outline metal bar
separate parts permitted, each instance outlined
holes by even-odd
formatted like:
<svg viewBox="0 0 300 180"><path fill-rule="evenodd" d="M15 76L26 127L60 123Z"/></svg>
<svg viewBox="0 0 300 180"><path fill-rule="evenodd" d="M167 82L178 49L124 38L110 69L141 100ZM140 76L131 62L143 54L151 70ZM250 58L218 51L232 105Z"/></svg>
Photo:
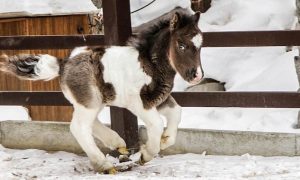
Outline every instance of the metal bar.
<svg viewBox="0 0 300 180"><path fill-rule="evenodd" d="M175 92L171 94L176 100L178 104L184 107L233 107L256 108L300 108L300 93L294 92ZM61 92L16 92L9 91L7 92L0 92L0 105L21 105L44 106L67 106L71 105L64 97ZM123 123L122 121L118 121L118 123Z"/></svg>
<svg viewBox="0 0 300 180"><path fill-rule="evenodd" d="M106 28L106 32L105 41L103 35L85 35L86 42L82 35L73 35L41 36L0 36L0 50L10 50L33 49L70 49L78 46L82 46L86 45L93 46L108 44L109 45L124 45L127 39L131 33L131 28L130 31L127 27L127 34L125 31L124 21L120 24L113 24L113 21L106 21L106 27L112 27L112 31L110 28ZM300 46L300 31L296 30L290 31L283 30L281 31L240 31L218 32L204 32L203 34L204 38L203 47L240 47L263 46ZM120 43L114 43L115 39L120 39ZM110 17L106 19L114 19ZM120 29L116 29L117 25ZM115 31L118 33L111 33ZM120 34L124 32L124 35Z"/></svg>
<svg viewBox="0 0 300 180"><path fill-rule="evenodd" d="M131 27L130 8L130 4L129 0L103 0L102 5L103 5L104 27L105 40L105 44L110 45L125 45L127 40L132 34ZM111 117L111 128L117 132L124 139L126 143L129 148L138 148L138 127L137 118L130 112L128 110L114 107L110 107Z"/></svg>
<svg viewBox="0 0 300 180"><path fill-rule="evenodd" d="M283 30L285 31L240 31L218 32L206 32L202 34L204 39L203 43L203 47L241 47L264 46L300 46L300 31L298 30L289 31Z"/></svg>
<svg viewBox="0 0 300 180"><path fill-rule="evenodd" d="M0 36L0 50L14 50L37 49L71 49L78 46L95 46L104 45L104 36L102 35L48 35L43 35L39 36Z"/></svg>

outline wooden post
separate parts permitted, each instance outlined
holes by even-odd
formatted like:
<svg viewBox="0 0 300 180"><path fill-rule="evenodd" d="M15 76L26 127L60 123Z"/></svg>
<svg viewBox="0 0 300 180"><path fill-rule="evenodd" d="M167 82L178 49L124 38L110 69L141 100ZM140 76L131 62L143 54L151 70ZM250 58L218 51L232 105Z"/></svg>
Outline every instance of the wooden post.
<svg viewBox="0 0 300 180"><path fill-rule="evenodd" d="M206 12L210 7L211 5L211 0L191 0L192 5L192 9L195 11L200 11L202 13Z"/></svg>
<svg viewBox="0 0 300 180"><path fill-rule="evenodd" d="M103 0L102 4L103 6L104 25L105 45L125 45L127 39L131 36L132 32L131 28L130 9L130 4L129 0ZM124 139L126 143L128 148L136 148L138 144L138 131L137 118L130 112L128 110L115 107L110 107L111 117L111 128L117 132Z"/></svg>

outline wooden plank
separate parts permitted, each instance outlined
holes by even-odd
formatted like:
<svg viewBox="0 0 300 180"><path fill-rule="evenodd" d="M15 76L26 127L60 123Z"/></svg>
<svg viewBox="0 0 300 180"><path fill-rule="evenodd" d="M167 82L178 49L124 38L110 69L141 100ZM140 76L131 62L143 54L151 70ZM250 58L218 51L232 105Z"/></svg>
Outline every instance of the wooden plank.
<svg viewBox="0 0 300 180"><path fill-rule="evenodd" d="M300 46L300 31L298 30L289 31L285 30L280 31L239 31L217 32L206 32L202 34L204 39L203 43L203 47L243 47L266 46Z"/></svg>
<svg viewBox="0 0 300 180"><path fill-rule="evenodd" d="M93 35L85 34L86 41L85 42L82 35L76 35L44 36L0 36L0 50L6 50L45 49L71 49L78 46L82 46L86 45L93 46L108 44L109 45L124 45L126 40L130 36L120 35L112 35L113 31L109 31L106 27L106 34L109 36L105 39L103 35ZM239 31L217 32L204 32L203 34L204 38L203 47L244 47L267 46L300 46L300 30L292 30L290 31L284 30L280 31ZM121 43L112 43L119 38L120 38ZM115 29L116 24L110 25ZM122 27L121 29L125 31L122 22ZM123 31L119 32L123 34Z"/></svg>
<svg viewBox="0 0 300 180"><path fill-rule="evenodd" d="M103 6L104 29L105 40L105 44L110 45L125 45L127 40L131 35L132 34L131 25L130 8L130 4L129 0L103 0L102 4Z"/></svg>
<svg viewBox="0 0 300 180"><path fill-rule="evenodd" d="M256 108L300 108L300 93L294 92L175 92L171 94L176 100L178 104L184 107L233 107ZM0 105L28 105L37 106L41 105L48 106L70 106L70 103L66 100L61 92L15 92L10 91L6 92L0 92Z"/></svg>
<svg viewBox="0 0 300 180"><path fill-rule="evenodd" d="M191 0L192 5L191 6L194 11L200 11L202 13L206 12L211 6L211 0Z"/></svg>
<svg viewBox="0 0 300 180"><path fill-rule="evenodd" d="M0 49L3 50L12 50L33 49L71 49L78 46L95 46L104 45L104 36L102 35L91 35L87 34L87 35L45 35L23 36L0 36Z"/></svg>
<svg viewBox="0 0 300 180"><path fill-rule="evenodd" d="M103 6L104 25L105 43L107 45L125 45L127 40L132 34L131 29L130 8L130 4L129 0L103 0L102 4ZM137 118L132 113L125 109L117 108L113 107L110 108L111 116L111 128L117 132L124 139L126 143L128 148L132 148L137 149L138 147L138 129Z"/></svg>
<svg viewBox="0 0 300 180"><path fill-rule="evenodd" d="M88 22L87 15L74 15L70 16L41 17L21 18L0 19L0 35L4 36L39 35L82 35L78 30L79 26L83 33L88 33ZM22 81L12 76L5 73L0 72L0 91L60 91L60 86L57 78L53 80L49 81ZM36 120L51 121L70 121L72 116L73 108L69 106L65 107L59 106L60 107L48 106L27 106L28 110L32 119ZM12 55L24 53L28 54L48 54L52 55L56 57L63 58L67 57L70 53L70 49L55 49L51 50L47 49L40 50L34 49L36 50L0 50L0 54L4 53L8 55Z"/></svg>
<svg viewBox="0 0 300 180"><path fill-rule="evenodd" d="M37 17L26 18L28 23L27 22L28 35L78 35L82 34L78 31L79 26L83 33L89 33L88 27L89 29L87 15L71 15L73 16ZM69 106L68 107L58 106L60 107L50 106L28 106L31 118L35 120L52 121L70 121L72 117L73 112L73 108ZM31 91L60 91L59 77L53 80L49 81L30 81L31 87ZM68 57L70 50L62 49L51 49L53 50L46 49L40 50L34 49L36 50L30 50L30 54L48 54L52 55L56 57L63 58Z"/></svg>
<svg viewBox="0 0 300 180"><path fill-rule="evenodd" d="M256 108L300 108L300 93L294 92L178 92L176 93L172 93L172 95L181 106L186 107L235 107Z"/></svg>

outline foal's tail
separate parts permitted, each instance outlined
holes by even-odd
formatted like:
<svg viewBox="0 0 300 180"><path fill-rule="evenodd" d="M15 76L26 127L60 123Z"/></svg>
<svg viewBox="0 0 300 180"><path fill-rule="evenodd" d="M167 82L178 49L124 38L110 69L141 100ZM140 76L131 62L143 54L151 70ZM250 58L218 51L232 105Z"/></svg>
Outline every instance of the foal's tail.
<svg viewBox="0 0 300 180"><path fill-rule="evenodd" d="M12 56L2 55L0 57L0 70L6 72L24 80L46 80L44 81L50 80L58 76L59 76L59 71L60 67L59 62L56 57L45 54L41 55L31 55L25 54L27 55L16 55Z"/></svg>

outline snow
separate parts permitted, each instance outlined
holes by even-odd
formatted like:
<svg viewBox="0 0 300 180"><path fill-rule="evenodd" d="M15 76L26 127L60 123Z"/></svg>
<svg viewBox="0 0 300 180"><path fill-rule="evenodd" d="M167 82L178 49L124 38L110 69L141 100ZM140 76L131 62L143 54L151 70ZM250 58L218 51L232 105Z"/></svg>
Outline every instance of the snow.
<svg viewBox="0 0 300 180"><path fill-rule="evenodd" d="M177 7L188 8L191 12L191 4L190 0L167 0L169 1L162 0L158 0L146 7L144 9L131 14L131 22L133 27L137 26L145 22L149 21L158 17L165 13L170 11ZM153 0L130 0L131 10L131 12L143 7L152 1Z"/></svg>
<svg viewBox="0 0 300 180"><path fill-rule="evenodd" d="M0 117L0 121L11 120L29 120L31 119L28 113L28 109L25 108L20 106L0 106L0 110L1 114Z"/></svg>
<svg viewBox="0 0 300 180"><path fill-rule="evenodd" d="M160 157L158 157L142 166L133 167L132 171L119 173L115 175L104 175L94 173L87 157L77 155L65 152L55 152L53 153L40 150L29 149L27 150L14 150L1 147L0 150L0 179L77 179L114 179L118 180L123 179L208 179L295 179L300 176L300 157L270 157L252 156L248 154L240 156L214 156L202 154L183 154Z"/></svg>
<svg viewBox="0 0 300 180"><path fill-rule="evenodd" d="M0 0L0 17L2 18L13 17L36 16L59 15L82 14L86 14L94 12L98 11L97 10L97 9L94 5L91 0L84 0L86 1L78 0L42 0L44 1L36 0L22 0L20 3L20 0Z"/></svg>

